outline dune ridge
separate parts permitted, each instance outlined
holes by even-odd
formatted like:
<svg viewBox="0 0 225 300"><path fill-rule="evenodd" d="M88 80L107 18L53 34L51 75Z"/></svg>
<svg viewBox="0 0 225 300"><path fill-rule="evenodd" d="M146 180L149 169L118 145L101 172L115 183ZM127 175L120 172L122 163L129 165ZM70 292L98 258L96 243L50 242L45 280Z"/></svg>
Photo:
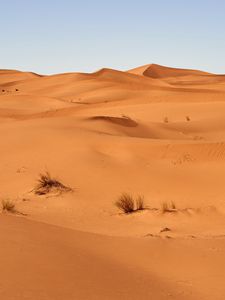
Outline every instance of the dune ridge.
<svg viewBox="0 0 225 300"><path fill-rule="evenodd" d="M196 70L186 69L174 68L163 66L162 66L155 64L150 64L148 65L143 66L133 69L132 69L127 72L134 74L143 75L148 77L157 78L177 77L183 76L196 75L206 76L207 75L213 75L213 74L206 72Z"/></svg>

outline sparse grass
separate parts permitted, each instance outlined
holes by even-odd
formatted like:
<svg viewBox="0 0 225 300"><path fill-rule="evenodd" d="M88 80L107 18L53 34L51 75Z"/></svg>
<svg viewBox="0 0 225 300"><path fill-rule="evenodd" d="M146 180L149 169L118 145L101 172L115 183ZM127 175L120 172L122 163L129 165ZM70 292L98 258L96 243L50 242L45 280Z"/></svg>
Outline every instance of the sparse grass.
<svg viewBox="0 0 225 300"><path fill-rule="evenodd" d="M123 212L123 213L128 214L141 210L144 210L145 208L144 197L142 196L138 196L137 199L134 199L130 194L126 193L123 193L115 203L116 207Z"/></svg>
<svg viewBox="0 0 225 300"><path fill-rule="evenodd" d="M167 212L169 210L168 203L167 202L163 202L161 206L161 209L163 213Z"/></svg>
<svg viewBox="0 0 225 300"><path fill-rule="evenodd" d="M139 195L136 200L136 210L144 210L145 208L144 197Z"/></svg>
<svg viewBox="0 0 225 300"><path fill-rule="evenodd" d="M39 178L36 186L34 189L34 193L38 195L44 195L49 193L52 191L65 192L72 191L72 189L66 186L59 181L55 178L51 177L50 173L48 172L39 175Z"/></svg>
<svg viewBox="0 0 225 300"><path fill-rule="evenodd" d="M163 121L165 122L163 123L168 123L169 121L168 117L164 117Z"/></svg>
<svg viewBox="0 0 225 300"><path fill-rule="evenodd" d="M161 206L161 209L162 213L172 212L176 212L177 211L176 204L173 202L169 203L167 202L163 202Z"/></svg>
<svg viewBox="0 0 225 300"><path fill-rule="evenodd" d="M176 209L176 205L172 200L171 202L171 207L172 209Z"/></svg>
<svg viewBox="0 0 225 300"><path fill-rule="evenodd" d="M135 208L135 206L134 199L129 194L125 193L124 194L123 193L115 203L116 206L122 211L127 214L130 213L134 212Z"/></svg>
<svg viewBox="0 0 225 300"><path fill-rule="evenodd" d="M188 116L186 116L186 121L190 121L190 117Z"/></svg>
<svg viewBox="0 0 225 300"><path fill-rule="evenodd" d="M14 202L10 201L12 200L5 199L7 200L2 200L2 211L5 212L15 213L16 211Z"/></svg>

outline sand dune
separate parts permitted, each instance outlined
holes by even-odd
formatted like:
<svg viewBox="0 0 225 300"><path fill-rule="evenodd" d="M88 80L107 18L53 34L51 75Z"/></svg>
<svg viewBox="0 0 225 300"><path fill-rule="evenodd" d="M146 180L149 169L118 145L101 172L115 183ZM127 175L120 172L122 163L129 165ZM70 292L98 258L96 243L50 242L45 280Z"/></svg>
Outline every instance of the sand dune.
<svg viewBox="0 0 225 300"><path fill-rule="evenodd" d="M171 85L180 86L200 87L202 85L207 85L207 88L216 88L212 85L218 84L217 89L221 88L220 83L225 84L225 75L217 75L209 73L196 70L179 69L157 65L158 64L151 64L147 65L127 71L129 73L139 75L150 78L160 79L167 83Z"/></svg>
<svg viewBox="0 0 225 300"><path fill-rule="evenodd" d="M130 70L127 72L134 74L143 75L147 77L158 78L177 77L184 76L197 75L201 76L208 75L213 75L209 73L196 70L181 69L168 67L162 66L155 64L149 64L151 65L147 65Z"/></svg>
<svg viewBox="0 0 225 300"><path fill-rule="evenodd" d="M20 82L22 82L29 79L33 79L41 77L41 75L31 72L23 72L15 70L0 70L0 75L1 79L0 86L1 88L8 87L12 86Z"/></svg>
<svg viewBox="0 0 225 300"><path fill-rule="evenodd" d="M11 212L0 214L0 236L1 244L0 255L2 270L0 277L0 298L7 299L128 299L224 299L224 263L225 209L224 198L225 154L225 76L212 74L200 71L170 68L152 64L124 72L105 68L93 73L69 73L46 76L10 70L0 70L0 125L1 184L0 197L11 201L16 205L15 216L8 216ZM34 190L39 174L46 171L72 190L66 193L35 194ZM122 214L114 204L120 195L125 192L134 196L143 195L147 209L131 214ZM174 210L162 211L166 203L169 207L173 202Z"/></svg>

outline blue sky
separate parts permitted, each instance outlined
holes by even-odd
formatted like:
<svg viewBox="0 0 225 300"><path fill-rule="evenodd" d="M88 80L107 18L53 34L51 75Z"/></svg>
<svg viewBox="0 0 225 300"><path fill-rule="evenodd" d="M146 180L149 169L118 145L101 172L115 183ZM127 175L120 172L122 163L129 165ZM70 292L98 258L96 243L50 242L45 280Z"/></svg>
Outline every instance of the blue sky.
<svg viewBox="0 0 225 300"><path fill-rule="evenodd" d="M155 63L169 66L200 69L217 73L225 73L225 0L217 0L119 0L22 0L0 0L1 15L0 20L0 68L17 69L49 74L72 71L92 72L103 67L108 67L123 70L150 63Z"/></svg>

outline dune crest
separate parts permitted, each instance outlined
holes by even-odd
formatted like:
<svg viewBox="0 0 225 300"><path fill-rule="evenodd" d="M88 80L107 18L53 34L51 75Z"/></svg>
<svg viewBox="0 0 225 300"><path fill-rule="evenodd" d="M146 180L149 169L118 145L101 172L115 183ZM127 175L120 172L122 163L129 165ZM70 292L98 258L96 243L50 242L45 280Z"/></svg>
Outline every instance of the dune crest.
<svg viewBox="0 0 225 300"><path fill-rule="evenodd" d="M98 121L99 120L106 121L119 125L127 127L137 127L138 125L139 124L130 118L125 116L123 117L119 117L103 116L93 116L95 117L91 117L90 120L94 120Z"/></svg>
<svg viewBox="0 0 225 300"><path fill-rule="evenodd" d="M133 69L132 69L127 72L134 74L141 75L153 78L158 78L177 77L181 76L198 75L203 75L201 76L207 75L211 75L213 74L201 71L188 69L184 69L168 67L155 64L148 64L150 65L146 65Z"/></svg>

